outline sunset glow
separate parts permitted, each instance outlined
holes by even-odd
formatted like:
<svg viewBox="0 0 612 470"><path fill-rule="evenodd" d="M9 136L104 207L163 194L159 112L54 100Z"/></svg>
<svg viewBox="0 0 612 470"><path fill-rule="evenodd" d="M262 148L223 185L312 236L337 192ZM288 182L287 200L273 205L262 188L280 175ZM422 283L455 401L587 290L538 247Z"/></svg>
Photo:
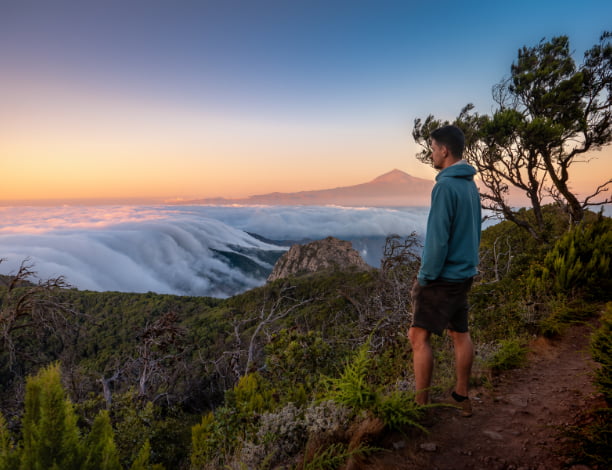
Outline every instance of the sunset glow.
<svg viewBox="0 0 612 470"><path fill-rule="evenodd" d="M568 2L515 2L510 11L483 1L469 8L454 2L430 4L407 2L258 2L230 2L232 7L210 2L148 2L144 10L135 2L106 2L5 2L0 8L0 103L0 202L101 198L168 200L222 196L228 198L267 193L323 189L364 183L396 167L420 178L433 178L436 172L414 159L417 149L411 135L413 121L430 113L452 119L467 102L472 102L485 114L492 107L491 86L506 76L520 46L536 44L542 37L568 34L579 63L584 50L594 44L612 16L612 3L603 1L583 1L579 9ZM592 154L596 159L572 172L574 189L585 194L612 174L612 149Z"/></svg>

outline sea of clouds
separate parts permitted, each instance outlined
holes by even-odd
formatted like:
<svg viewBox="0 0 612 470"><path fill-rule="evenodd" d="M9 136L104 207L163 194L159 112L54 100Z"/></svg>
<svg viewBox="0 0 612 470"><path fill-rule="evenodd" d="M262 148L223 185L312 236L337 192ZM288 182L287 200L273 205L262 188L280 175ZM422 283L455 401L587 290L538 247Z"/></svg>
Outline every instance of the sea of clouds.
<svg viewBox="0 0 612 470"><path fill-rule="evenodd" d="M370 265L379 266L385 238L392 233L407 236L413 231L424 235L428 208L364 208L292 206L64 206L60 207L0 207L0 274L14 274L25 259L33 265L38 277L44 279L60 276L77 289L100 291L145 292L226 297L263 284L272 268L271 256L265 256L288 249L288 245L276 241L297 241L321 239L330 236L352 241L354 247ZM244 269L244 263L235 264L236 257L248 261L249 266L261 269Z"/></svg>

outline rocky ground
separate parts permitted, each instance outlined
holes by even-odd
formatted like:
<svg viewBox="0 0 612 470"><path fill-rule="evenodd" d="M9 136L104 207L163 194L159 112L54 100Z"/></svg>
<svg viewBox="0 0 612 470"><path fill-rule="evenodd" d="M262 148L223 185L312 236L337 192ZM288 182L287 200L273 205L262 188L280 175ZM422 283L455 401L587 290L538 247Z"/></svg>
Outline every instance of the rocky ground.
<svg viewBox="0 0 612 470"><path fill-rule="evenodd" d="M409 437L400 435L387 436L384 445L391 451L378 454L359 468L408 470L412 469L451 470L467 469L540 470L571 468L581 470L589 468L581 465L571 466L563 451L568 444L562 430L575 423L582 411L605 405L602 399L595 391L590 377L596 365L589 356L588 344L593 325L581 325L569 329L561 338L553 340L539 339L532 344L528 366L496 377L492 388L472 391L474 414L469 418L460 417L455 409L437 407L428 418L429 433Z"/></svg>

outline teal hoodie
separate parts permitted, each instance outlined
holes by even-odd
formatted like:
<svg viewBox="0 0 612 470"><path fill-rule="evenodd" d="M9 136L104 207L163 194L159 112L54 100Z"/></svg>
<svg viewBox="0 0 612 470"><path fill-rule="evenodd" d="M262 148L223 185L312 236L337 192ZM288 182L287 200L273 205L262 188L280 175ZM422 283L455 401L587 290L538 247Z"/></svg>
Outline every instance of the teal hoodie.
<svg viewBox="0 0 612 470"><path fill-rule="evenodd" d="M436 182L431 195L431 202L421 266L417 278L420 285L425 285L430 281L438 279L456 281L467 279L477 274L477 267L479 260L479 247L481 235L481 206L478 190L473 180L476 170L468 164L462 161L442 170L436 177Z"/></svg>

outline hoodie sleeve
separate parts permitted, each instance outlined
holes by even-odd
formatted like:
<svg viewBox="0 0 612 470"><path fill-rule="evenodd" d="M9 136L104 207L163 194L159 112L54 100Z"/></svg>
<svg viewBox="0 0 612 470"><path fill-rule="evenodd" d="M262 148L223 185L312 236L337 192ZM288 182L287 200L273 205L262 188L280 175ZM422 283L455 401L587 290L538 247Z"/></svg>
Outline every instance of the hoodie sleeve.
<svg viewBox="0 0 612 470"><path fill-rule="evenodd" d="M453 200L451 188L444 184L438 183L432 191L430 212L428 218L426 233L424 250L422 255L421 266L417 277L419 284L425 285L430 281L437 279L441 274L448 252L450 233L453 220Z"/></svg>

